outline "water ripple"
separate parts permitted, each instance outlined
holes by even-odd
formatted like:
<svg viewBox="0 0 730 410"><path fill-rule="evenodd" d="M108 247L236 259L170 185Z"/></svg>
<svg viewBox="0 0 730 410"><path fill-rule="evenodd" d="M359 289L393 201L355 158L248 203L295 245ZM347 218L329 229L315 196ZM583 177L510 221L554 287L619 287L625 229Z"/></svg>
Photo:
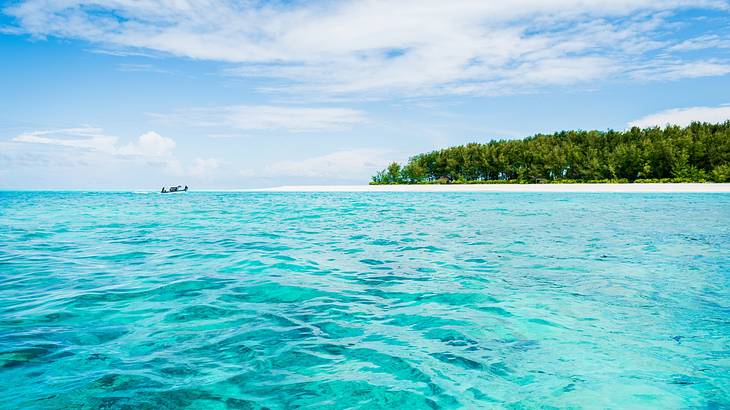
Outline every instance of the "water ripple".
<svg viewBox="0 0 730 410"><path fill-rule="evenodd" d="M730 195L513 194L243 194L191 193L181 196L85 193L0 192L0 391L6 408L230 408L234 409L445 408L717 408L730 407L730 269Z"/></svg>

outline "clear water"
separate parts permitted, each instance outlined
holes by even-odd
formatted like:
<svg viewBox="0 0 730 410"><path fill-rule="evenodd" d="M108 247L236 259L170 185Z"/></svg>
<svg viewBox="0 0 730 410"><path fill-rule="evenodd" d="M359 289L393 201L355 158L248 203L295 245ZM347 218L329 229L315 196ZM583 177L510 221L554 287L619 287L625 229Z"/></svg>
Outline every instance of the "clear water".
<svg viewBox="0 0 730 410"><path fill-rule="evenodd" d="M393 193L319 194L195 193L179 194L0 192L0 408L407 408L730 408L730 194L465 194Z"/></svg>

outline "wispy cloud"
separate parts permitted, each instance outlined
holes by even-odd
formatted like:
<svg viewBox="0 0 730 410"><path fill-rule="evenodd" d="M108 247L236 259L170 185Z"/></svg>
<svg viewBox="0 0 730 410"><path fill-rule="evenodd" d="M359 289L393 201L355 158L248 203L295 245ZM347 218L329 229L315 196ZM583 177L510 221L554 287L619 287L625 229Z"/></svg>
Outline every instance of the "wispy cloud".
<svg viewBox="0 0 730 410"><path fill-rule="evenodd" d="M683 41L669 48L672 51L681 51L685 52L709 49L726 49L730 48L730 38L716 35L703 35Z"/></svg>
<svg viewBox="0 0 730 410"><path fill-rule="evenodd" d="M657 81L676 80L684 78L694 78L724 75L730 73L730 62L727 63L718 61L685 62L680 60L674 60L658 59L641 67L637 67L634 71L630 73L631 77L645 81Z"/></svg>
<svg viewBox="0 0 730 410"><path fill-rule="evenodd" d="M153 131L149 131L141 135L134 141L127 143L121 143L118 137L105 134L102 129L90 127L60 129L35 131L21 134L13 138L11 144L15 143L16 147L10 147L9 151L13 151L13 158L5 158L6 162L12 159L16 164L20 161L29 164L40 162L56 161L60 164L71 164L80 165L103 162L107 159L136 161L151 165L161 166L170 174L180 176L187 176L199 178L207 176L217 171L220 166L220 161L214 158L195 158L188 166L174 156L175 142L172 138L165 137ZM17 145L32 144L39 146L56 147L84 154L72 155L68 152L58 153L54 156L52 152L45 151L40 154L17 149Z"/></svg>
<svg viewBox="0 0 730 410"><path fill-rule="evenodd" d="M282 130L296 132L331 131L346 129L356 124L366 122L367 118L363 112L346 108L324 108L290 107L259 105L238 105L220 107L185 109L166 114L154 113L149 115L162 122L194 127L235 129L248 131L267 130Z"/></svg>
<svg viewBox="0 0 730 410"><path fill-rule="evenodd" d="M118 66L118 70L122 72L143 72L163 74L172 74L172 72L149 64L137 64L123 63Z"/></svg>
<svg viewBox="0 0 730 410"><path fill-rule="evenodd" d="M81 39L116 50L144 51L232 63L229 74L275 79L263 88L271 90L305 92L309 95L342 95L507 94L535 90L543 87L585 84L608 78L642 79L650 77L654 68L667 80L693 76L723 75L729 63L727 59L708 61L706 57L687 54L686 49L725 47L723 40L683 43L667 35L676 28L666 22L676 11L691 8L729 9L727 0L537 0L444 2L440 0L309 2L258 2L218 1L213 7L207 2L151 1L118 0L111 2L25 0L5 9L18 22L15 30L39 37L52 36ZM700 67L696 70L649 65L659 54L678 67Z"/></svg>
<svg viewBox="0 0 730 410"><path fill-rule="evenodd" d="M716 107L706 107L702 106L694 107L670 109L646 116L629 123L629 127L648 127L657 126L662 127L668 125L676 125L685 126L696 121L701 122L718 123L730 120L730 105L723 105Z"/></svg>
<svg viewBox="0 0 730 410"><path fill-rule="evenodd" d="M94 151L111 155L122 156L164 157L170 155L176 144L171 138L164 137L152 131L147 132L139 136L137 141L126 144L118 144L119 138L105 134L102 129L96 128L82 127L84 128L74 128L34 131L16 136L12 140L16 142L30 143L60 146Z"/></svg>
<svg viewBox="0 0 730 410"><path fill-rule="evenodd" d="M267 166L259 176L269 177L322 178L341 180L361 179L366 180L377 171L383 168L388 162L386 155L388 151L376 149L354 149L334 152L324 155L297 160L278 161ZM251 174L251 171L244 171L244 174Z"/></svg>
<svg viewBox="0 0 730 410"><path fill-rule="evenodd" d="M220 161L214 158L196 158L188 169L187 174L194 177L201 177L209 175L213 173L219 169L221 165Z"/></svg>

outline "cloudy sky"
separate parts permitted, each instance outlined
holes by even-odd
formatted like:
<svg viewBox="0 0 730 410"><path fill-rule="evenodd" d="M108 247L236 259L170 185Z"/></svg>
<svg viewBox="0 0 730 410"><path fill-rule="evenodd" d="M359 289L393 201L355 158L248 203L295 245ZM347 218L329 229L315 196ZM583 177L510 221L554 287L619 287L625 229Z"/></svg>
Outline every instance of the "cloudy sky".
<svg viewBox="0 0 730 410"><path fill-rule="evenodd" d="M645 0L379 1L71 0L0 1L0 188L140 189L180 183L202 188L237 188L310 183L364 183L384 164L421 152L467 142L519 137L568 129L620 129L696 121L720 122L730 117L730 0Z"/></svg>

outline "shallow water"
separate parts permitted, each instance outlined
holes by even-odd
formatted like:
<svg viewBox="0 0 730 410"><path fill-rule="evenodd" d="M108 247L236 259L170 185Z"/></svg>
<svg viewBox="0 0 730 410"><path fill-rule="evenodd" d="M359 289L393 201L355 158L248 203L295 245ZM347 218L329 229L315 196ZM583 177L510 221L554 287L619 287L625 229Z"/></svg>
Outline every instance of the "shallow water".
<svg viewBox="0 0 730 410"><path fill-rule="evenodd" d="M197 193L177 194L0 192L0 408L408 408L649 408L730 408L730 194L599 194Z"/></svg>

